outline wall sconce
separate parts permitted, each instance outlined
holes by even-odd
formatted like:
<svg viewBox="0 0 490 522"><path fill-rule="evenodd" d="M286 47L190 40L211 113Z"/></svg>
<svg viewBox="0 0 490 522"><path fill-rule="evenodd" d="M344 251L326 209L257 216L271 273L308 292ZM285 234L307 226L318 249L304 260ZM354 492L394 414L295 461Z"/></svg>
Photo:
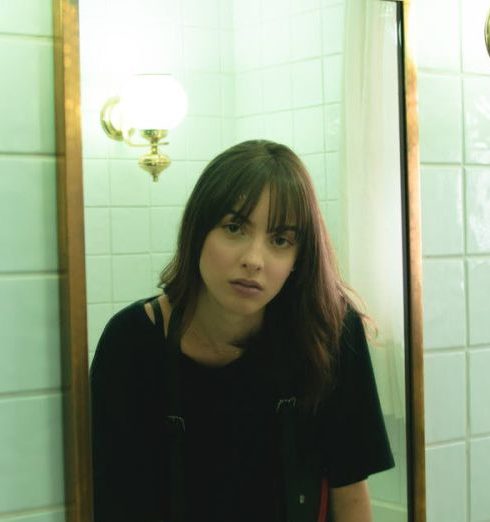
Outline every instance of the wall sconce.
<svg viewBox="0 0 490 522"><path fill-rule="evenodd" d="M168 141L163 141L167 136L169 130L177 126L185 116L187 111L187 97L181 85L175 78L168 74L140 74L132 77L123 87L120 95L108 99L100 112L101 125L108 136L118 141L123 141L131 146L140 147L146 147L150 144L150 152L139 157L139 165L153 176L153 181L157 181L160 173L171 164L171 160L167 155L160 153L158 146L168 144Z"/></svg>

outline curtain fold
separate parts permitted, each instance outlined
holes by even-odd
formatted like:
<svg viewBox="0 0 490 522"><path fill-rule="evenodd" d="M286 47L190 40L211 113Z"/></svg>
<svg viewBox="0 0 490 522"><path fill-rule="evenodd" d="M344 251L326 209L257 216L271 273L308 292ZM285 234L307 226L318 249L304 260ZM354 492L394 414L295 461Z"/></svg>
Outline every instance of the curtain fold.
<svg viewBox="0 0 490 522"><path fill-rule="evenodd" d="M384 415L405 416L404 386L403 269L402 256L401 189L399 126L396 7L394 3L381 0L347 0L346 11L344 130L343 170L345 174L343 186L344 220L346 227L345 247L347 254L346 280L359 293L366 306L366 312L374 319L379 335L369 341Z"/></svg>

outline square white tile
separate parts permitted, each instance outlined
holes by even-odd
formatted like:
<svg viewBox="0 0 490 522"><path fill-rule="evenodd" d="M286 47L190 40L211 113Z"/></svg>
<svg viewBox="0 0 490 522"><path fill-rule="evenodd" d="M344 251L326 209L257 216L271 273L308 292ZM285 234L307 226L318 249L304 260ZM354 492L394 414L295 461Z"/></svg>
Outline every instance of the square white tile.
<svg viewBox="0 0 490 522"><path fill-rule="evenodd" d="M470 427L472 435L483 435L490 432L490 383L488 377L490 374L490 349L478 350L470 351L469 356L469 371L470 393Z"/></svg>
<svg viewBox="0 0 490 522"><path fill-rule="evenodd" d="M424 383L425 405L425 436L427 444L466 437L466 360L464 352L456 352L448 354L427 354L424 359Z"/></svg>
<svg viewBox="0 0 490 522"><path fill-rule="evenodd" d="M126 255L112 256L113 268L113 292L114 302L132 302L152 294L153 286L151 279L151 269L150 254L144 255Z"/></svg>
<svg viewBox="0 0 490 522"><path fill-rule="evenodd" d="M462 443L450 444L439 447L430 448L426 449L426 470L427 522L458 521L467 522L467 487L468 473L466 465L466 444Z"/></svg>
<svg viewBox="0 0 490 522"><path fill-rule="evenodd" d="M424 312L424 343L425 349L429 349L453 347L460 347L466 345L465 279L463 262L458 260L426 259L423 263L423 290Z"/></svg>
<svg viewBox="0 0 490 522"><path fill-rule="evenodd" d="M423 255L446 255L463 254L464 250L463 231L463 189L462 170L457 167L438 167L422 166L421 171L422 234Z"/></svg>
<svg viewBox="0 0 490 522"><path fill-rule="evenodd" d="M455 71L460 72L460 49L461 41L459 0L435 0L427 1L419 0L413 2L410 7L411 15L411 36L413 49L417 62L417 67ZM434 30L435 22L439 28L445 30Z"/></svg>
<svg viewBox="0 0 490 522"><path fill-rule="evenodd" d="M490 329L488 296L490 295L490 257L481 257L483 258L467 259L468 284L469 328L469 341L471 345L487 344L490 343Z"/></svg>
<svg viewBox="0 0 490 522"><path fill-rule="evenodd" d="M112 254L148 253L150 249L150 208L126 208L111 208L111 222Z"/></svg>
<svg viewBox="0 0 490 522"><path fill-rule="evenodd" d="M466 226L467 252L474 254L490 254L490 169L465 168L466 192Z"/></svg>
<svg viewBox="0 0 490 522"><path fill-rule="evenodd" d="M464 104L465 161L468 163L485 164L486 165L490 163L490 97L489 91L490 87L490 77L464 78Z"/></svg>
<svg viewBox="0 0 490 522"><path fill-rule="evenodd" d="M490 436L479 440L472 440L470 444L470 471L471 469L470 479L471 521L485 521L490 519L490 497L488 494L488 485L490 482Z"/></svg>
<svg viewBox="0 0 490 522"><path fill-rule="evenodd" d="M323 9L321 14L322 26L322 35L323 45L322 49L324 54L333 54L343 52L344 48L345 24L345 7L342 3L334 6Z"/></svg>
<svg viewBox="0 0 490 522"><path fill-rule="evenodd" d="M321 23L320 13L319 9L295 16L292 26L292 60L302 60L321 56L322 52Z"/></svg>
<svg viewBox="0 0 490 522"><path fill-rule="evenodd" d="M293 64L292 71L292 83L293 105L296 108L318 105L323 103L323 86L322 63L320 59L307 60Z"/></svg>
<svg viewBox="0 0 490 522"><path fill-rule="evenodd" d="M421 73L418 78L419 107L420 145L420 155L422 163L461 163L463 157L462 128L462 108L461 85L459 76L440 76L433 74Z"/></svg>
<svg viewBox="0 0 490 522"><path fill-rule="evenodd" d="M323 152L325 148L324 135L323 106L310 108L295 110L293 116L294 142L296 153L303 154Z"/></svg>

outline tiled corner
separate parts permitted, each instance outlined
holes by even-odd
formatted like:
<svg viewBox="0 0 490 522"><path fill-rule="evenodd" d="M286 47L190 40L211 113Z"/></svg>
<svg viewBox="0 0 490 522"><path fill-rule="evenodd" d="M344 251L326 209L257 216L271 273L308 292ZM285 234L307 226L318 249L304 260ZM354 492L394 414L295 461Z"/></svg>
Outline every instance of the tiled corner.
<svg viewBox="0 0 490 522"><path fill-rule="evenodd" d="M127 255L113 256L112 261L113 265L112 269L113 273L113 301L121 301L130 302L139 299L151 293L152 284L151 279L151 271L150 254L145 255Z"/></svg>
<svg viewBox="0 0 490 522"><path fill-rule="evenodd" d="M487 166L490 162L490 77L482 77L464 78L464 113L465 159L467 163L483 164Z"/></svg>
<svg viewBox="0 0 490 522"><path fill-rule="evenodd" d="M490 343L490 332L489 309L488 298L490 294L490 258L477 258L467 260L468 282L469 329L469 340L471 345L486 344Z"/></svg>
<svg viewBox="0 0 490 522"><path fill-rule="evenodd" d="M460 71L460 25L458 0L432 0L430 1L414 1L410 8L412 12L411 17L414 28L412 32L413 43L416 53L418 67L455 71ZM439 28L444 28L444 30L434 30L435 20ZM426 43L430 41L430 46Z"/></svg>
<svg viewBox="0 0 490 522"><path fill-rule="evenodd" d="M471 499L471 521L473 522L490 520L490 497L488 494L488 485L490 482L490 437L477 440L472 440L470 444L470 468L471 472L470 477L471 489L470 493Z"/></svg>
<svg viewBox="0 0 490 522"><path fill-rule="evenodd" d="M294 63L292 70L292 82L293 104L294 108L306 107L323 103L322 80L322 63L320 59L316 59Z"/></svg>
<svg viewBox="0 0 490 522"><path fill-rule="evenodd" d="M442 255L463 254L464 250L463 231L463 201L462 190L463 186L461 169L456 167L422 167L421 173L422 223L422 242L424 255Z"/></svg>
<svg viewBox="0 0 490 522"><path fill-rule="evenodd" d="M235 97L236 103L236 116L248 116L262 112L263 89L262 86L262 76L261 71L256 70L254 71L248 71L237 74L235 87L236 87Z"/></svg>
<svg viewBox="0 0 490 522"><path fill-rule="evenodd" d="M141 253L148 252L150 248L150 211L148 207L144 208L111 208L112 254L137 253Z"/></svg>
<svg viewBox="0 0 490 522"><path fill-rule="evenodd" d="M219 42L219 30L197 27L183 27L184 49L184 57L185 63L188 69L194 71L220 72L221 68Z"/></svg>
<svg viewBox="0 0 490 522"><path fill-rule="evenodd" d="M0 18L0 33L4 33L43 36L51 36L53 32L52 0L31 0L28 5L30 7L26 10L26 4L22 2L3 2L1 7L2 15Z"/></svg>
<svg viewBox="0 0 490 522"><path fill-rule="evenodd" d="M3 72L0 88L0 113L2 117L2 124L0 128L0 151L14 153L31 153L54 154L55 150L54 78L54 61L53 45L51 41L32 39L0 39L0 68Z"/></svg>
<svg viewBox="0 0 490 522"><path fill-rule="evenodd" d="M466 517L467 509L467 486L466 451L465 443L457 443L426 449L426 488L427 522L437 522L448 521L469 522Z"/></svg>
<svg viewBox="0 0 490 522"><path fill-rule="evenodd" d="M458 76L442 76L431 74L421 73L418 78L420 141L420 154L422 163L460 163L462 159L462 114L461 83Z"/></svg>
<svg viewBox="0 0 490 522"><path fill-rule="evenodd" d="M0 158L0 192L2 196L2 204L0 208L0 243L2 247L0 258L0 270L13 272L28 271L49 271L58 270L56 199L56 167L54 158L37 159L25 158Z"/></svg>
<svg viewBox="0 0 490 522"><path fill-rule="evenodd" d="M0 367L0 393L6 393L59 387L61 382L59 294L59 282L57 277L27 276L19 277L0 278L0 343L2 354L2 363ZM6 426L2 423L2 430Z"/></svg>
<svg viewBox="0 0 490 522"><path fill-rule="evenodd" d="M345 15L345 6L341 4L325 8L322 11L322 38L323 42L322 49L324 54L332 54L342 52L344 47L345 25L344 21Z"/></svg>
<svg viewBox="0 0 490 522"><path fill-rule="evenodd" d="M292 60L302 60L321 56L322 52L321 23L320 14L319 9L301 14L294 17L291 30L292 56Z"/></svg>
<svg viewBox="0 0 490 522"><path fill-rule="evenodd" d="M473 254L490 253L490 168L465 168L466 177L466 222L467 252Z"/></svg>
<svg viewBox="0 0 490 522"><path fill-rule="evenodd" d="M324 151L324 132L323 107L313 107L311 108L301 109L294 111L293 116L294 142L295 151L300 154L318 153Z"/></svg>
<svg viewBox="0 0 490 522"><path fill-rule="evenodd" d="M186 91L189 102L189 109L188 114L191 116L220 116L222 108L222 90L223 78L221 74L204 72L190 72L187 77L187 87Z"/></svg>
<svg viewBox="0 0 490 522"><path fill-rule="evenodd" d="M463 61L463 71L468 72L483 73L488 74L489 58L485 45L484 36L484 25L488 14L489 6L487 0L473 0L470 2L462 2L462 40L461 45Z"/></svg>
<svg viewBox="0 0 490 522"><path fill-rule="evenodd" d="M470 407L470 427L472 435L490 433L490 382L488 378L490 374L490 349L470 351L469 358Z"/></svg>
<svg viewBox="0 0 490 522"><path fill-rule="evenodd" d="M466 323L465 300L464 267L461 260L426 259L423 263L423 290L424 312L424 343L425 349L443 348L464 346L466 342Z"/></svg>
<svg viewBox="0 0 490 522"><path fill-rule="evenodd" d="M233 39L233 58L234 66L233 68L235 72L241 72L258 67L263 59L263 53L267 52L268 46L262 48L261 43L262 39L267 31L262 25L255 24L243 26L236 26ZM274 56L269 51L269 60L270 64L275 63ZM269 35L266 37L270 39Z"/></svg>
<svg viewBox="0 0 490 522"><path fill-rule="evenodd" d="M464 352L426 355L424 361L425 424L426 440L427 444L466 437L466 361Z"/></svg>
<svg viewBox="0 0 490 522"><path fill-rule="evenodd" d="M56 506L64 503L63 458L63 429L62 396L57 394L37 397L19 397L0 400L0 457L2 464L2 472L0 476L0 512L24 511L47 506Z"/></svg>

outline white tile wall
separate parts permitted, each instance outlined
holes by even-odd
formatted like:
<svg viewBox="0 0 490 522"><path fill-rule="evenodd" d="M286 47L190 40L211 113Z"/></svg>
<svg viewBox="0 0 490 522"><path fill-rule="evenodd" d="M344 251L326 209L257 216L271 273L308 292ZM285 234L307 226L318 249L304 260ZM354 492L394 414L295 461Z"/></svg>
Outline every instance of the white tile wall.
<svg viewBox="0 0 490 522"><path fill-rule="evenodd" d="M463 254L464 248L463 213L463 192L462 169L458 167L424 167L421 171L421 182L423 230L423 254L427 256L442 255Z"/></svg>
<svg viewBox="0 0 490 522"><path fill-rule="evenodd" d="M470 392L470 425L471 433L476 435L483 434L490 432L490 382L489 378L490 372L490 349L486 348L487 349L471 351L469 355L469 370Z"/></svg>
<svg viewBox="0 0 490 522"><path fill-rule="evenodd" d="M466 342L466 316L464 264L462 260L452 259L427 259L423 262L424 302L428 304L424 308L424 344L426 349L464 346Z"/></svg>
<svg viewBox="0 0 490 522"><path fill-rule="evenodd" d="M424 390L427 404L425 430L427 444L445 441L466 437L466 372L465 355L462 351L448 354L428 355L425 359L424 371L425 375Z"/></svg>
<svg viewBox="0 0 490 522"><path fill-rule="evenodd" d="M449 521L463 521L467 520L466 516L468 499L467 494L466 448L464 443L457 443L428 448L426 452L426 461L427 473L426 477L427 497L427 520L436 522Z"/></svg>
<svg viewBox="0 0 490 522"><path fill-rule="evenodd" d="M7 521L58 522L64 521L63 440L63 423L61 390L58 257L57 253L54 88L52 21L52 2L48 0L31 0L15 2L0 1L0 66L2 73L0 88L0 394L0 518Z"/></svg>
<svg viewBox="0 0 490 522"><path fill-rule="evenodd" d="M427 350L426 365L427 490L428 522L447 520L470 522L490 520L488 493L490 458L490 436L488 370L490 337L488 296L490 292L490 245L488 241L490 197L488 186L490 119L490 59L484 46L483 29L489 3L482 0L414 0L413 37L418 42L416 59L419 66L420 134L421 139L424 273L424 343ZM466 424L462 411L466 412Z"/></svg>
<svg viewBox="0 0 490 522"><path fill-rule="evenodd" d="M422 70L419 75L418 84L421 95L419 101L420 133L420 153L422 163L460 163L462 159L462 124L461 101L461 83L458 77L430 74L426 73Z"/></svg>
<svg viewBox="0 0 490 522"><path fill-rule="evenodd" d="M488 514L490 513L490 497L488 494L488 485L490 482L490 438L487 437L483 439L472 440L470 444L470 471L471 491L470 496L472 521L485 521L489 520Z"/></svg>

